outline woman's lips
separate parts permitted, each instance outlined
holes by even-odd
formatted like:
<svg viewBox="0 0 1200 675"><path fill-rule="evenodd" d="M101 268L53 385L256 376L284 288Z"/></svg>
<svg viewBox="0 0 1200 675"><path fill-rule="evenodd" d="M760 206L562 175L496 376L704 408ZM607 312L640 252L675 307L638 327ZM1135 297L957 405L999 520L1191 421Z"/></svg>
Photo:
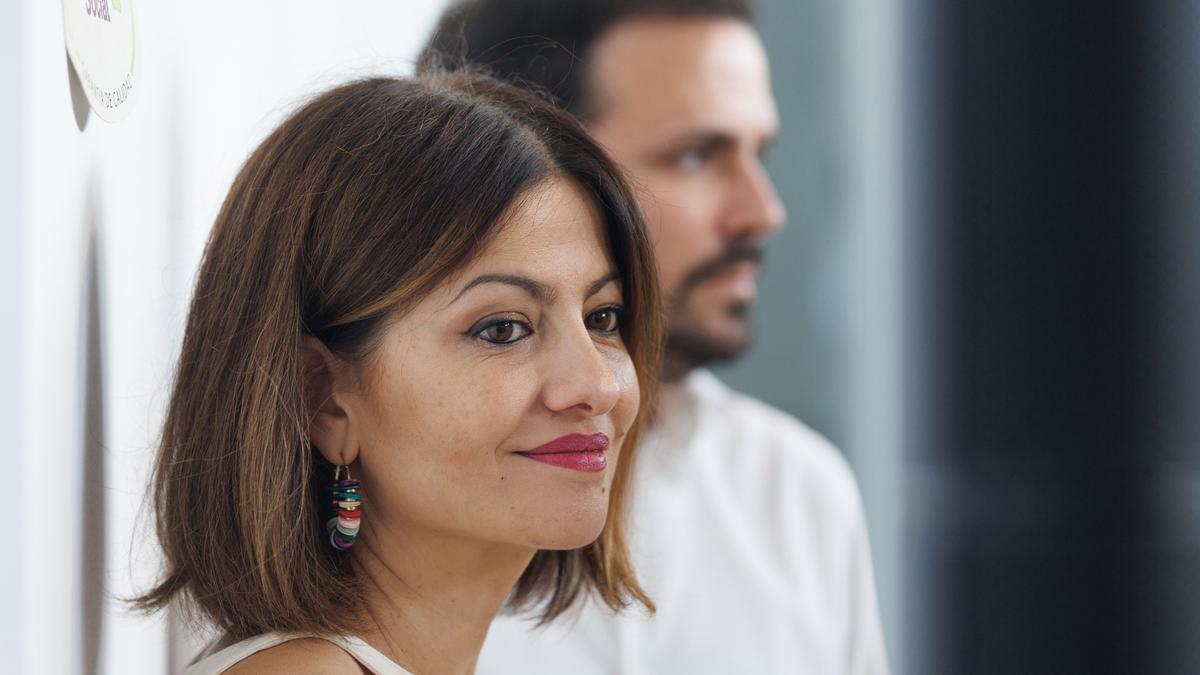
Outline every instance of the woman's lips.
<svg viewBox="0 0 1200 675"><path fill-rule="evenodd" d="M607 466L606 450L609 444L609 438L603 432L593 434L572 434L560 437L536 448L516 453L535 461L562 468L585 472L600 472L605 470Z"/></svg>
<svg viewBox="0 0 1200 675"><path fill-rule="evenodd" d="M603 472L607 466L607 458L603 452L570 452L566 453L540 454L536 455L524 453L517 453L535 461L562 468L585 472Z"/></svg>

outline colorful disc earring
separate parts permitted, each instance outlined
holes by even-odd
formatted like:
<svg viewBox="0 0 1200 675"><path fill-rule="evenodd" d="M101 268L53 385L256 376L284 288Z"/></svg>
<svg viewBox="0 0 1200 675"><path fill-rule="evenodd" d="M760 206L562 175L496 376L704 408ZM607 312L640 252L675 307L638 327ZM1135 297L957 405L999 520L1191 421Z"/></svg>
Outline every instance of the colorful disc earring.
<svg viewBox="0 0 1200 675"><path fill-rule="evenodd" d="M333 481L327 488L335 515L327 521L326 528L329 532L329 542L338 551L348 551L353 545L358 535L361 518L361 498L359 494L359 482L352 479L348 466L337 466ZM341 478L344 470L346 478Z"/></svg>

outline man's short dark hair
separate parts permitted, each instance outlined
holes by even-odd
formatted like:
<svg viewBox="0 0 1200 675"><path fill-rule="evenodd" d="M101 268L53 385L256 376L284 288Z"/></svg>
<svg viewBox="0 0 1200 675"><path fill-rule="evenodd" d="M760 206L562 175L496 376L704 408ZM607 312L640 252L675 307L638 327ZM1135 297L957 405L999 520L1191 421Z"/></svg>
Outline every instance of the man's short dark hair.
<svg viewBox="0 0 1200 675"><path fill-rule="evenodd" d="M443 14L421 55L418 69L454 69L464 66L483 70L497 78L540 91L571 112L586 119L589 111L588 93L585 88L587 55L595 42L608 28L623 20L648 17L734 18L752 24L754 20L754 0L456 0Z"/></svg>

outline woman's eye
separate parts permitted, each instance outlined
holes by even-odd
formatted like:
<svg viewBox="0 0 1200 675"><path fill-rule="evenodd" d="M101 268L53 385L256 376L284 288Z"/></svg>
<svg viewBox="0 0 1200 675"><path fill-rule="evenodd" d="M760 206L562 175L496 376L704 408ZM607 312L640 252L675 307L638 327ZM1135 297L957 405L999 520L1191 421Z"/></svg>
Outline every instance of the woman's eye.
<svg viewBox="0 0 1200 675"><path fill-rule="evenodd" d="M605 333L612 333L618 331L620 327L620 320L622 309L615 307L608 307L596 311L588 315L585 322L589 330Z"/></svg>
<svg viewBox="0 0 1200 675"><path fill-rule="evenodd" d="M515 343L533 332L523 323L511 320L493 322L479 331L477 335L486 341L496 344L508 344Z"/></svg>

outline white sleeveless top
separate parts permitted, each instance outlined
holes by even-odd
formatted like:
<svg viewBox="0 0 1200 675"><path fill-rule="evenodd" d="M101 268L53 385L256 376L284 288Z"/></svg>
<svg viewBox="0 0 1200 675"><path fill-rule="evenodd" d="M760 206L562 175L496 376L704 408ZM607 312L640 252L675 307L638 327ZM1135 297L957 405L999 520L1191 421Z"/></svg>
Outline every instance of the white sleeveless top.
<svg viewBox="0 0 1200 675"><path fill-rule="evenodd" d="M218 675L234 665L256 653L294 639L309 638L323 639L336 645L345 651L372 674L377 675L413 675L412 674L357 637L347 636L324 636L277 633L265 633L239 642L204 657L190 665L183 671L183 675Z"/></svg>

